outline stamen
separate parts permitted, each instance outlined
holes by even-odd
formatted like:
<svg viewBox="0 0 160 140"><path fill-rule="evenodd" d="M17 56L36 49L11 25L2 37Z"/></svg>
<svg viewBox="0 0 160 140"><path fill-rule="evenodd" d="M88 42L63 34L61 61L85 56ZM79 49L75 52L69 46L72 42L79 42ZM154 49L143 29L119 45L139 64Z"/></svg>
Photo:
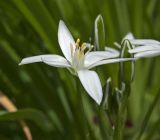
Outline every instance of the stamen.
<svg viewBox="0 0 160 140"><path fill-rule="evenodd" d="M81 50L84 51L86 48L86 43L83 43L81 46Z"/></svg>
<svg viewBox="0 0 160 140"><path fill-rule="evenodd" d="M75 46L76 44L76 50L78 50L82 53L85 54L89 52L93 49L94 46L89 44L90 43L82 43L82 45L80 45L80 40L79 37L76 41ZM86 48L87 50L85 53ZM72 48L71 51L73 51Z"/></svg>
<svg viewBox="0 0 160 140"><path fill-rule="evenodd" d="M79 37L76 42L76 47L79 48L80 41Z"/></svg>
<svg viewBox="0 0 160 140"><path fill-rule="evenodd" d="M94 47L95 46L91 45L87 52L86 53L86 54L90 52Z"/></svg>

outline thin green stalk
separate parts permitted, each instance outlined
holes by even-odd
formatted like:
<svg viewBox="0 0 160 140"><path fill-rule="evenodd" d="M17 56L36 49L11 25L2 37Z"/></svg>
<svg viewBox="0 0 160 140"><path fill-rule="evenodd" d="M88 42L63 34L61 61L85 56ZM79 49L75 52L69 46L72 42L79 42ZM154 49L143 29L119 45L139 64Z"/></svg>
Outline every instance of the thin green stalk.
<svg viewBox="0 0 160 140"><path fill-rule="evenodd" d="M78 115L80 115L79 118L81 120L79 120L82 124L81 123L82 127L82 130L80 131L83 131L85 140L89 140L89 136L88 123L85 113L83 103L83 98L80 88L80 83L78 78L74 79L76 80L76 84L77 94L77 107L78 107L80 108L76 108L80 111Z"/></svg>
<svg viewBox="0 0 160 140"><path fill-rule="evenodd" d="M108 113L104 112L106 111L101 108L99 108L99 117L100 121L99 122L101 134L103 139L106 140L107 139L108 140L112 140L111 136L112 134L111 135L112 131L111 124L110 125L110 120L109 120L107 115L106 114Z"/></svg>
<svg viewBox="0 0 160 140"><path fill-rule="evenodd" d="M119 109L117 114L117 118L115 126L115 131L113 137L114 140L122 140L123 136L123 132L126 120L127 112L127 106L128 96L130 93L130 85L126 84L125 86L125 90L123 91L122 96L123 96L119 105Z"/></svg>
<svg viewBox="0 0 160 140"><path fill-rule="evenodd" d="M157 103L160 99L160 92L159 94L160 91L158 91L158 92L154 99L147 112L146 115L145 115L141 125L140 130L139 130L137 135L135 136L137 137L132 139L134 140L140 140L148 124L154 109Z"/></svg>
<svg viewBox="0 0 160 140"><path fill-rule="evenodd" d="M115 127L114 138L113 136L114 140L122 140L123 135L123 131L125 123L126 109L127 105L125 104L127 104L127 100L125 98L124 102L123 100L119 108L119 110L117 116L116 125L115 123Z"/></svg>
<svg viewBox="0 0 160 140"><path fill-rule="evenodd" d="M115 127L113 139L116 140L121 140L121 133L120 124L121 122L120 117L120 113L118 113L116 123L114 126Z"/></svg>

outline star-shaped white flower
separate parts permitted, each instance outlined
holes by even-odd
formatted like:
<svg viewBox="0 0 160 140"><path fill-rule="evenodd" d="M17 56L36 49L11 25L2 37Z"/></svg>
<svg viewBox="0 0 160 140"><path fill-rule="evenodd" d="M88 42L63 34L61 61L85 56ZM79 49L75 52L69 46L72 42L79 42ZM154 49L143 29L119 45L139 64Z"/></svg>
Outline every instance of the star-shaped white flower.
<svg viewBox="0 0 160 140"><path fill-rule="evenodd" d="M141 58L152 57L160 55L160 42L156 40L150 39L135 39L132 33L128 33L124 38L124 39L128 39L130 42L134 47L134 48L129 50L129 53L134 54L134 57L137 58Z"/></svg>
<svg viewBox="0 0 160 140"><path fill-rule="evenodd" d="M19 65L27 64L32 63L39 62L43 62L51 66L65 68L69 69L70 72L75 75L78 76L83 86L89 95L99 104L101 103L102 97L102 88L101 83L98 76L96 72L94 71L88 70L99 65L107 64L111 63L115 63L117 62L130 60L131 59L117 58L120 54L118 52L110 51L112 50L104 51L95 51L91 52L92 47L91 45L87 43L82 43L84 44L80 45L80 41L78 38L76 42L75 42L70 32L62 20L59 22L58 33L58 41L61 49L65 57L57 55L42 55L24 58Z"/></svg>

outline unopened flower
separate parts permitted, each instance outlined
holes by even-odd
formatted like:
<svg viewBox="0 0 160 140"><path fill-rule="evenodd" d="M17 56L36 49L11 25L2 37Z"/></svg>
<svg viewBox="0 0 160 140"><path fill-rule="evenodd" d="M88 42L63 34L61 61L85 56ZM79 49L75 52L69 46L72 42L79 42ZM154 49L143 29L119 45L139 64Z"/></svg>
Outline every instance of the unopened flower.
<svg viewBox="0 0 160 140"><path fill-rule="evenodd" d="M133 47L133 49L131 49L130 48L129 53L134 54L134 57L137 58L152 57L160 55L160 42L156 40L148 39L135 39L133 35L131 34L133 33L130 33L126 35L125 39L128 39L132 45Z"/></svg>
<svg viewBox="0 0 160 140"><path fill-rule="evenodd" d="M114 63L122 61L126 61L130 59L119 58L115 58L119 56L119 54L118 53L114 53L111 51L95 51L91 52L93 46L88 43L84 43L80 44L80 39L79 39L75 42L70 32L62 20L59 22L58 33L58 41L61 49L65 57L58 55L42 55L24 58L19 65L27 64L32 63L39 62L43 62L51 66L57 67L66 68L73 74L79 77L80 80L83 86L89 95L99 104L101 103L102 97L102 87L98 76L96 72L94 71L88 70L96 66L102 65L105 64Z"/></svg>

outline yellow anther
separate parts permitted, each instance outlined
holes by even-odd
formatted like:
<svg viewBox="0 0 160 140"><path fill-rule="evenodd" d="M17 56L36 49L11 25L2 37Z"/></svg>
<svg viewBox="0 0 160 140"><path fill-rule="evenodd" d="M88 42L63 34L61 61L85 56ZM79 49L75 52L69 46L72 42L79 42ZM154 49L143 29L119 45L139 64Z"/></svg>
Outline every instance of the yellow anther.
<svg viewBox="0 0 160 140"><path fill-rule="evenodd" d="M77 43L79 44L80 43L80 39L78 38L76 42Z"/></svg>
<svg viewBox="0 0 160 140"><path fill-rule="evenodd" d="M84 51L86 48L86 43L84 43L81 45L81 49Z"/></svg>
<svg viewBox="0 0 160 140"><path fill-rule="evenodd" d="M76 42L76 47L79 47L80 41L79 37Z"/></svg>
<svg viewBox="0 0 160 140"><path fill-rule="evenodd" d="M83 47L87 46L86 45L86 43L84 43L80 46Z"/></svg>

